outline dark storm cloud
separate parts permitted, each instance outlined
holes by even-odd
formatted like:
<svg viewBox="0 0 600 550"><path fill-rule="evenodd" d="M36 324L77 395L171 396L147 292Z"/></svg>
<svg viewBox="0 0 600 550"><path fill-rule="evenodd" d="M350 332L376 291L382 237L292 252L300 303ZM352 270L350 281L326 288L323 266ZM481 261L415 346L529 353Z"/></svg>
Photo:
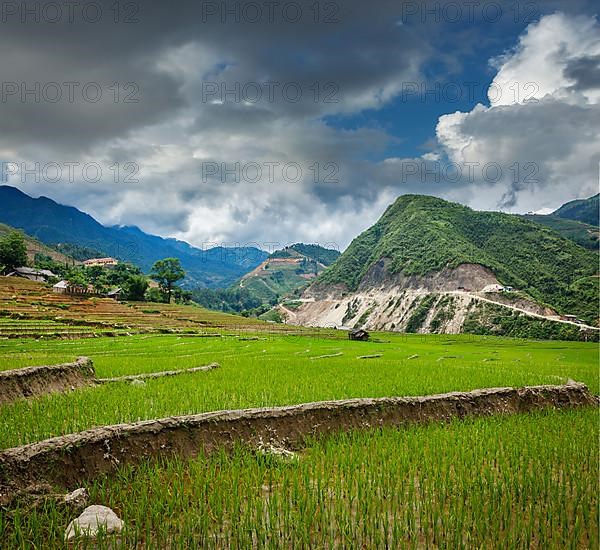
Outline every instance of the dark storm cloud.
<svg viewBox="0 0 600 550"><path fill-rule="evenodd" d="M0 71L6 94L0 106L0 133L6 146L8 134L12 145L51 140L55 149L63 145L71 151L113 137L124 137L128 131L164 120L186 106L202 112L202 87L207 78L230 88L238 83L273 81L298 84L303 92L301 101L289 101L278 92L274 101L262 101L263 113L252 113L252 122L274 112L281 116L318 116L326 110L355 110L360 108L361 95L385 86L419 63L427 49L425 42L409 30L397 28L390 15L397 11L393 2L382 2L369 6L360 1L346 2L333 13L322 3L306 0L298 2L303 15L296 23L294 13L266 15L253 22L254 15L223 15L223 6L246 6L245 2L140 2L134 23L114 22L114 1L93 2L102 6L103 15L97 23L86 22L76 9L71 21L66 15L52 24L41 15L39 24L31 14L23 25L19 20L20 12L5 14L0 29ZM202 57L195 68L191 62L179 73L169 63L177 64L177 49L193 43ZM334 104L315 99L313 86L329 83L335 84ZM95 103L83 97L82 88L88 83L99 83L103 98ZM242 110L230 109L223 125L244 124L248 116ZM130 82L139 88L131 95L135 102L124 102L130 90L120 90L120 98L115 102L114 83L122 87ZM44 94L44 86L49 83L61 84L63 101L52 102L56 94L53 85ZM67 83L77 83L74 102L67 101ZM173 55L160 67L158 62L170 51ZM42 89L42 94L24 94L37 86ZM317 4L322 12L317 16L315 10Z"/></svg>
<svg viewBox="0 0 600 550"><path fill-rule="evenodd" d="M571 89L578 90L588 90L600 88L600 55L581 57L570 62L564 70L565 77L574 80L575 82Z"/></svg>
<svg viewBox="0 0 600 550"><path fill-rule="evenodd" d="M355 0L340 2L280 1L271 13L263 2L181 0L176 3L155 1L114 4L113 0L78 3L100 5L103 13L97 22L89 22L96 15L75 7L71 15L60 1L62 17L50 23L51 14L27 15L24 5L44 5L39 2L6 2L17 6L17 11L4 11L0 29L0 72L3 84L17 84L18 90L0 104L0 143L17 147L45 141L60 152L61 146L71 152L114 137L125 137L129 131L173 118L185 106L194 109L201 125L203 114L202 87L210 81L231 89L237 83L261 82L297 83L303 92L301 101L290 101L278 90L274 101L261 100L255 113L232 107L220 118L223 126L258 124L273 117L316 117L333 112L354 112L384 104L395 93L400 80L417 76L421 63L434 52L430 42L442 41L448 66L456 61L459 45L473 44L477 26L463 32L449 51L449 37L458 35L431 31L455 25L434 13L440 2L382 1L371 3ZM31 95L20 101L23 88L68 82L79 83L74 102L35 101ZM157 63L169 52L174 52L167 63L177 63L178 49L193 43L202 57L195 66L188 63L181 72ZM81 89L88 83L99 83L104 96L97 104L82 98ZM121 90L118 102L111 87L117 82L120 88L130 82L139 88L133 94L134 103L124 103L129 90ZM243 11L251 4L259 6L261 15L255 22L256 11ZM300 6L301 17L296 21L297 11L282 9L293 4ZM319 99L315 101L314 85L322 88L332 83L335 88L319 89ZM493 23L498 26L510 23L508 15ZM541 11L558 2L538 3ZM481 22L482 10L475 10L475 17ZM399 25L404 20L412 24Z"/></svg>
<svg viewBox="0 0 600 550"><path fill-rule="evenodd" d="M360 112L390 104L406 81L422 80L422 66L433 57L440 66L439 72L461 71L465 58L475 59L482 43L500 42L505 30L515 25L513 12L491 25L483 20L480 10L473 25L448 21L433 15L406 22L407 9L423 12L423 2L340 0L333 2L298 1L303 16L293 22L278 12L251 22L250 16L223 15L223 7L250 5L235 1L140 1L138 13L119 12L119 23L114 22L114 0L101 0L104 15L96 24L76 19L22 24L14 17L0 24L0 71L2 82L28 86L53 82L99 83L104 97L96 103L77 96L75 102L19 101L19 91L0 103L0 160L17 154L29 161L58 161L97 160L105 166L133 161L140 165L139 183L107 186L78 182L74 185L12 182L35 195L41 192L88 210L106 223L136 224L151 232L181 236L199 245L206 240L265 241L275 233L285 243L295 240L337 241L342 248L357 231L369 224L398 193L423 192L444 195L456 188L458 200L466 182L450 182L425 174L419 159L379 161L394 138L382 130L362 127L346 130L328 125L326 115ZM219 177L202 178L203 165L210 163L233 165L237 162L295 162L305 171L298 183L278 177L275 182L222 181ZM495 156L516 130L525 139L532 126L542 128L553 115L550 110L524 124L519 117L495 111L484 120L476 113L464 122L466 131L499 139L489 147ZM540 14L560 8L577 12L590 6L583 1L537 3ZM338 167L332 181L315 180L309 168L317 163L321 169L331 162ZM232 97L231 91L249 84L263 89L259 101ZM590 84L590 76L584 73L592 58L567 67L576 83ZM401 175L406 163L418 163L418 174ZM549 143L557 158L565 150L561 143ZM273 99L268 96L268 83L278 83ZM520 148L536 153L537 144L527 143ZM538 142L541 151L549 150L546 137ZM133 102L124 102L134 83ZM214 85L227 91L224 97L214 91ZM118 82L119 100L114 100L114 84ZM294 86L302 91L300 99L294 99ZM282 88L293 83L286 97ZM137 21L123 22L128 15ZM315 6L320 10L315 22Z"/></svg>

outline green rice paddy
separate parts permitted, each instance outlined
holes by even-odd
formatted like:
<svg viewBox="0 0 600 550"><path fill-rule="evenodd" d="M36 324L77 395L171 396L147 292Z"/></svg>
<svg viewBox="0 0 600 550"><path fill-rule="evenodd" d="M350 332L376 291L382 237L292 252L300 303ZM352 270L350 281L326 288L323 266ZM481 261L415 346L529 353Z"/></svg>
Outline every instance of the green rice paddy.
<svg viewBox="0 0 600 550"><path fill-rule="evenodd" d="M124 548L598 548L598 410L589 408L459 420L450 423L354 431L311 440L295 459L285 460L239 443L234 451L195 458L151 461L87 483L91 503L110 506L127 524L121 542ZM92 357L99 378L186 368L219 362L221 369L147 381L142 387L121 382L0 405L0 448L6 448L97 426L206 411L282 405L342 398L422 395L480 388L563 383L570 379L586 383L595 394L599 393L598 345L578 342L546 342L467 336L376 334L370 342L351 342L335 331L301 336L240 333L217 337L150 335L72 340L11 339L0 341L0 370L65 362L82 355ZM51 500L35 506L25 500L0 512L1 548L62 548L65 527L77 514ZM81 541L81 547L114 548L117 540L102 536L97 542Z"/></svg>
<svg viewBox="0 0 600 550"><path fill-rule="evenodd" d="M174 369L184 369L217 362L222 366L216 370L147 381L145 386L117 383L46 396L33 400L23 400L0 407L0 449L103 425L218 410L295 404L307 402L358 397L412 396L482 388L565 383L569 378L588 384L593 392L599 392L597 348L594 344L563 342L544 342L465 336L384 335L368 342L353 342L343 339L296 336L274 336L252 340L248 336L212 338L177 336L134 336L123 338L100 338L69 341L51 340L47 341L9 340L0 343L0 369L60 363L86 354L94 361L98 377L109 377ZM379 355L376 359L358 359L363 355Z"/></svg>

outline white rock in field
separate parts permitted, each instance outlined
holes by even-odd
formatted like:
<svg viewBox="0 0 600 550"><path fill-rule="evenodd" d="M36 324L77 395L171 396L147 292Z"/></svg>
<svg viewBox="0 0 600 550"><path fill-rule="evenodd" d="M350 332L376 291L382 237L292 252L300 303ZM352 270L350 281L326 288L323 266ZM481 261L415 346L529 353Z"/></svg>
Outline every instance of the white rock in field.
<svg viewBox="0 0 600 550"><path fill-rule="evenodd" d="M285 461L293 461L297 459L298 455L292 451L288 450L281 446L270 442L266 443L260 438L258 446L258 450L261 454L266 455L271 455Z"/></svg>
<svg viewBox="0 0 600 550"><path fill-rule="evenodd" d="M89 498L89 494L85 488L79 488L64 496L64 503L70 506L74 507L78 507L83 508L88 502Z"/></svg>
<svg viewBox="0 0 600 550"><path fill-rule="evenodd" d="M139 387L146 386L146 382L142 381L144 380L137 379L135 379L131 381L130 385Z"/></svg>
<svg viewBox="0 0 600 550"><path fill-rule="evenodd" d="M70 522L65 533L65 541L71 540L81 535L92 538L96 536L101 529L108 534L121 532L124 526L124 522L109 508L101 505L93 505L86 508L79 517Z"/></svg>

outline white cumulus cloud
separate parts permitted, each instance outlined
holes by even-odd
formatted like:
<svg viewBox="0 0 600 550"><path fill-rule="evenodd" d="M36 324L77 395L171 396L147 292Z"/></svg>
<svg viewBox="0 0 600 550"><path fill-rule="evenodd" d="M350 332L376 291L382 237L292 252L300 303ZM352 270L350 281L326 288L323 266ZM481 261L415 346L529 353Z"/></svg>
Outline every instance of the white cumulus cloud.
<svg viewBox="0 0 600 550"><path fill-rule="evenodd" d="M438 142L448 159L462 167L477 166L469 193L475 206L490 208L493 199L498 206L518 211L536 210L558 206L567 199L587 196L598 192L600 156L600 91L593 71L600 71L600 26L596 19L557 13L542 18L528 27L513 50L496 59L497 73L489 89L490 106L477 105L471 112L458 112L441 116L436 130ZM590 69L585 72L577 70L585 65ZM499 176L497 166L502 169Z"/></svg>

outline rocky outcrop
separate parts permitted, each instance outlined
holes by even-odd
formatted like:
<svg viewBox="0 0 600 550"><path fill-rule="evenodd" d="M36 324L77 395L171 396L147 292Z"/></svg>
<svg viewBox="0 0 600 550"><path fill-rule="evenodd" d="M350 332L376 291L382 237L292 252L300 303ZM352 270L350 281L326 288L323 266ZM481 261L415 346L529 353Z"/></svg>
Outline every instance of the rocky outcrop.
<svg viewBox="0 0 600 550"><path fill-rule="evenodd" d="M477 292L483 290L487 285L498 284L498 280L492 271L488 268L478 264L462 264L454 268L447 268L421 276L417 275L406 275L401 272L394 274L390 272L390 259L384 258L374 264L367 272L361 281L357 292L367 291L375 288L384 289L399 288L406 290L437 292L445 292L466 289Z"/></svg>
<svg viewBox="0 0 600 550"><path fill-rule="evenodd" d="M303 297L318 300L338 300L348 295L366 293L376 290L380 292L405 290L425 292L444 292L453 291L464 288L473 291L481 291L488 285L498 284L497 278L490 269L478 264L462 264L454 268L448 268L425 275L406 275L402 273L391 273L390 268L391 261L387 258L383 258L371 266L362 279L356 291L352 293L344 284L328 285L318 281L306 290Z"/></svg>
<svg viewBox="0 0 600 550"><path fill-rule="evenodd" d="M480 307L482 302L493 302L508 309L517 308L524 314L547 316L557 315L552 309L516 294L489 294L483 289L501 286L493 273L489 268L476 264L462 264L452 269L448 268L422 276L390 273L388 259L382 259L371 267L361 281L356 291L351 293L344 285L327 286L319 281L307 289L303 296L303 303L296 311L284 311L286 323L304 326L351 328L407 332L460 334L469 312Z"/></svg>

